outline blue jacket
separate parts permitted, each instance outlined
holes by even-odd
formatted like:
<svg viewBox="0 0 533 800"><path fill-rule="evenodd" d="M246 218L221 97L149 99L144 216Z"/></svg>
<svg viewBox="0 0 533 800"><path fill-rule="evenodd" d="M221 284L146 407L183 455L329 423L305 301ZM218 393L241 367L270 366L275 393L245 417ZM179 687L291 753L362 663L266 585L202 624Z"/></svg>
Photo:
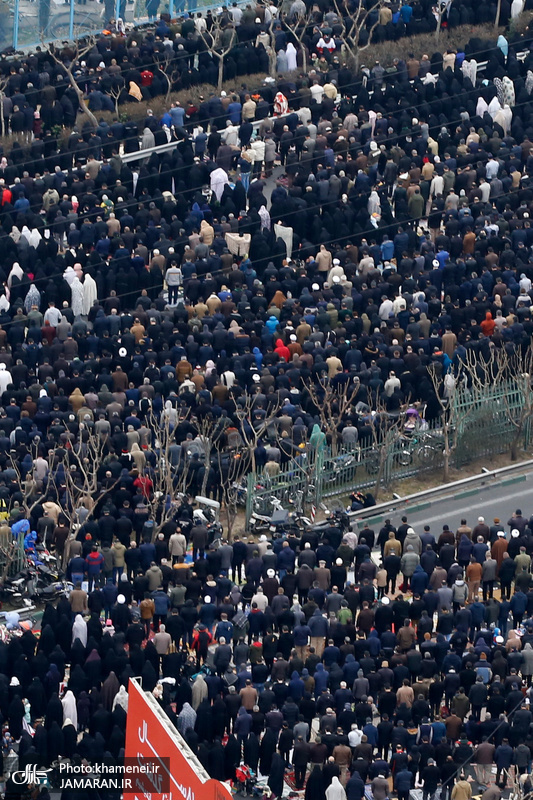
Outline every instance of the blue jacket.
<svg viewBox="0 0 533 800"><path fill-rule="evenodd" d="M296 702L300 701L303 697L305 688L303 681L295 669L292 674L291 679L289 683L289 696L293 698Z"/></svg>
<svg viewBox="0 0 533 800"><path fill-rule="evenodd" d="M340 661L340 652L339 648L333 645L328 645L324 650L322 659L325 666L327 667L331 667L331 665Z"/></svg>
<svg viewBox="0 0 533 800"><path fill-rule="evenodd" d="M483 563L486 558L486 554L488 550L487 546L485 542L480 542L482 543L477 543L473 545L472 550L472 554L475 558L478 563Z"/></svg>
<svg viewBox="0 0 533 800"><path fill-rule="evenodd" d="M470 558L472 551L473 545L471 541L466 534L462 534L458 546L457 552L458 560L461 561L468 562Z"/></svg>
<svg viewBox="0 0 533 800"><path fill-rule="evenodd" d="M346 786L346 792L347 800L363 800L365 793L365 785L358 772L353 772Z"/></svg>
<svg viewBox="0 0 533 800"><path fill-rule="evenodd" d="M151 595L155 605L155 614L162 615L167 615L170 603L170 600L168 596L164 591L160 590L155 590Z"/></svg>
<svg viewBox="0 0 533 800"><path fill-rule="evenodd" d="M252 724L252 719L251 715L247 712L245 708L241 706L237 715L234 725L234 730L237 735L247 736L251 732Z"/></svg>
<svg viewBox="0 0 533 800"><path fill-rule="evenodd" d="M526 610L527 606L527 598L526 594L520 591L514 593L513 597L511 598L510 605L511 612L514 614L524 614Z"/></svg>
<svg viewBox="0 0 533 800"><path fill-rule="evenodd" d="M423 568L419 564L415 569L411 579L411 587L413 594L423 595L427 586L429 581L429 577Z"/></svg>
<svg viewBox="0 0 533 800"><path fill-rule="evenodd" d="M413 776L411 771L407 769L403 769L396 774L394 782L396 790L399 792L401 791L405 792L410 790L412 786L412 780Z"/></svg>
<svg viewBox="0 0 533 800"><path fill-rule="evenodd" d="M215 634L215 638L218 642L222 636L225 638L227 643L231 642L233 635L234 625L229 621L220 621L216 627Z"/></svg>
<svg viewBox="0 0 533 800"><path fill-rule="evenodd" d="M369 723L364 726L362 730L364 735L366 735L368 742L374 746L377 746L378 742L378 733L377 729L373 724Z"/></svg>
<svg viewBox="0 0 533 800"><path fill-rule="evenodd" d="M142 566L145 571L149 568L152 562L156 560L156 553L154 544L150 542L144 542L140 545L139 549L141 561Z"/></svg>
<svg viewBox="0 0 533 800"><path fill-rule="evenodd" d="M311 635L311 631L308 625L296 625L293 632L294 638L294 643L295 647L300 646L302 647L308 644L308 639Z"/></svg>
<svg viewBox="0 0 533 800"><path fill-rule="evenodd" d="M289 570L295 569L294 568L296 556L295 552L289 547L284 547L278 555L277 564L278 569Z"/></svg>
<svg viewBox="0 0 533 800"><path fill-rule="evenodd" d="M496 749L494 755L494 761L498 769L505 769L510 767L512 763L513 759L513 749L510 745L500 744Z"/></svg>
<svg viewBox="0 0 533 800"><path fill-rule="evenodd" d="M311 636L316 637L326 637L328 630L328 623L326 618L321 613L320 609L316 609L315 611L309 620L308 625L311 632Z"/></svg>
<svg viewBox="0 0 533 800"><path fill-rule="evenodd" d="M315 672L314 676L315 682L315 699L320 696L321 692L327 689L329 678L329 674L325 669L323 663L318 663Z"/></svg>
<svg viewBox="0 0 533 800"><path fill-rule="evenodd" d="M358 670L361 668L359 663L351 653L346 656L345 662L343 668L343 675L344 679L349 686L353 686L353 682L357 677Z"/></svg>
<svg viewBox="0 0 533 800"><path fill-rule="evenodd" d="M11 528L12 533L17 540L20 533L25 534L29 531L30 527L30 522L26 519L21 519L12 525Z"/></svg>

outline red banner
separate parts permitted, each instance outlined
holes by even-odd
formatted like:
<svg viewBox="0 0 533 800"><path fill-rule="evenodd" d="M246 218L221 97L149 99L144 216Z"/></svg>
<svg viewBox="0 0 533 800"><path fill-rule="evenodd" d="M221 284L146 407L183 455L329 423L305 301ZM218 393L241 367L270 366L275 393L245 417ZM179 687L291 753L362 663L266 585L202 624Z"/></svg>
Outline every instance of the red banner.
<svg viewBox="0 0 533 800"><path fill-rule="evenodd" d="M130 680L126 733L125 757L129 759L136 759L144 765L148 761L154 764L153 770L132 777L131 785L124 792L124 800L146 800L147 795L152 800L232 800L232 794L224 784L209 777L184 740L153 697L143 692L136 680Z"/></svg>

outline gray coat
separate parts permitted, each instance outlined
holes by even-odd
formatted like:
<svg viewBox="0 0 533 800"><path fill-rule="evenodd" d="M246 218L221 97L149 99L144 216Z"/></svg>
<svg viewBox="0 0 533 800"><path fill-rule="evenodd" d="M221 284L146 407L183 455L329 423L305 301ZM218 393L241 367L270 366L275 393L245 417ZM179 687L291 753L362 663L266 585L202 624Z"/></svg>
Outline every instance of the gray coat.
<svg viewBox="0 0 533 800"><path fill-rule="evenodd" d="M492 581L496 580L497 576L497 572L498 566L497 561L493 558L488 558L483 562L482 569L482 581Z"/></svg>
<svg viewBox="0 0 533 800"><path fill-rule="evenodd" d="M422 551L422 543L418 534L415 533L411 534L407 533L404 542L404 550L405 552L410 544L413 548L414 553L420 555Z"/></svg>
<svg viewBox="0 0 533 800"><path fill-rule="evenodd" d="M412 547L409 543L407 550L402 557L400 567L403 575L407 577L411 577L419 563L420 559L417 553L413 551Z"/></svg>
<svg viewBox="0 0 533 800"><path fill-rule="evenodd" d="M523 659L523 663L521 667L521 671L522 675L527 676L533 675L533 648L530 643L526 643L522 652Z"/></svg>

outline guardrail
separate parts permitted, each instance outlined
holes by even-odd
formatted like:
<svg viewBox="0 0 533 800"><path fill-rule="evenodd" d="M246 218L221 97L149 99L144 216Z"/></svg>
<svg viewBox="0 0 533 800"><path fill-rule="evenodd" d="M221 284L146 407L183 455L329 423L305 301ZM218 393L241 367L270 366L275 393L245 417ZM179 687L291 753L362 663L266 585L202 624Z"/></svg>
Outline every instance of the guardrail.
<svg viewBox="0 0 533 800"><path fill-rule="evenodd" d="M134 162L141 159L149 158L153 153L158 154L168 152L173 150L181 140L176 140L164 144L155 146L151 148L142 149L131 153L121 155L122 163L127 163ZM257 120L252 122L254 129L256 129L261 125L264 120ZM266 118L271 120L284 118L289 115L287 114L280 115Z"/></svg>
<svg viewBox="0 0 533 800"><path fill-rule="evenodd" d="M470 491L475 492L493 486L506 477L516 480L526 479L524 473L533 471L533 458L509 466L491 470L484 470L479 474L408 495L364 509L349 514L352 528L361 527L371 520L378 522L383 519L384 515L403 510L413 512L428 508L434 503L452 496L456 499L470 495Z"/></svg>

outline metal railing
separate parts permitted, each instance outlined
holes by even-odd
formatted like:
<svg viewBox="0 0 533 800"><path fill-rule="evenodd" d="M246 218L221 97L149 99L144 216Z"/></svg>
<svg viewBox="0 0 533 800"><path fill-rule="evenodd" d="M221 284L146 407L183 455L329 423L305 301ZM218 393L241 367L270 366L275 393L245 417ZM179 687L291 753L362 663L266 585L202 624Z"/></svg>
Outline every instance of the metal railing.
<svg viewBox="0 0 533 800"><path fill-rule="evenodd" d="M54 41L67 39L72 40L84 35L99 33L105 29L111 18L122 18L126 25L137 27L157 20L162 13L166 13L172 19L184 13L206 12L216 8L220 5L209 0L165 0L157 4L152 0L78 0L11 0L5 0L0 5L0 17L3 9L4 20L0 27L1 47L27 48Z"/></svg>
<svg viewBox="0 0 533 800"><path fill-rule="evenodd" d="M379 445L368 440L351 446L343 445L334 450L326 445L315 455L303 455L281 466L279 474L274 476L253 473L248 476L248 488L246 500L246 520L247 526L254 512L269 515L273 509L272 497L277 498L286 509L292 507L304 509L334 497L346 496L354 491L370 491L378 485L389 488L400 481L430 472L436 472L444 468L444 436L441 423L437 418L427 428L408 436L398 428L391 428ZM450 417L457 421L457 431L449 433L449 445L453 447L450 466L459 468L471 461L509 451L511 439L517 429L513 421L519 417L523 404L522 394L516 385L509 383L505 385L458 389L452 398L453 410ZM528 421L521 431L521 445L525 450L531 442L531 427Z"/></svg>
<svg viewBox="0 0 533 800"><path fill-rule="evenodd" d="M22 570L25 564L24 537L21 533L18 539L14 539L10 532L0 535L0 574L6 573L7 576L12 577Z"/></svg>

